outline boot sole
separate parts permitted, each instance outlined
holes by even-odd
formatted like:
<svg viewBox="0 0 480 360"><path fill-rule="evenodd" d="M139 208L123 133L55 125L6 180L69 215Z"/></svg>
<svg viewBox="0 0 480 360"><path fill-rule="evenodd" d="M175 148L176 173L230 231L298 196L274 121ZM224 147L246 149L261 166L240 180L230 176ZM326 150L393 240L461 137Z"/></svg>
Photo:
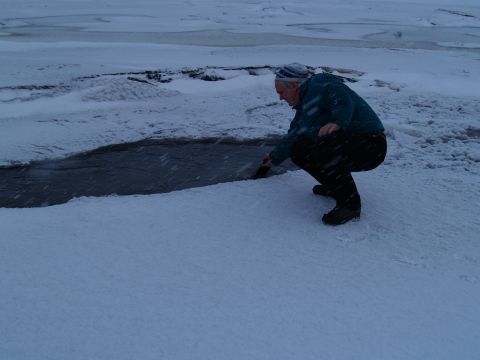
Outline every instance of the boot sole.
<svg viewBox="0 0 480 360"><path fill-rule="evenodd" d="M340 220L342 221L336 222L331 222L327 221L324 219L326 214L322 217L322 222L326 225L334 226L341 225L342 225L350 221L355 222L360 220L360 215L355 216L348 218Z"/></svg>

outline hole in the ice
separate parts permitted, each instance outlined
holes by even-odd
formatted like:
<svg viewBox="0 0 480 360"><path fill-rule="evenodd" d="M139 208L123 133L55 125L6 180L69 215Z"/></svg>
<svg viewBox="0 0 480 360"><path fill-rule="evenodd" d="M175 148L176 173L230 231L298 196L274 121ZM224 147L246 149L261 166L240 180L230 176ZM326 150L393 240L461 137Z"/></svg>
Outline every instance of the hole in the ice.
<svg viewBox="0 0 480 360"><path fill-rule="evenodd" d="M233 181L250 179L264 155L272 149L278 138L272 137L267 139L246 141L213 138L196 140L187 139L173 140L146 140L134 143L108 146L89 152L58 160L36 162L26 165L0 168L0 207L37 207L64 203L75 197L88 196L104 196L113 194L122 195L160 193ZM291 163L286 161L283 166L275 167L272 171L272 175L279 174L296 167Z"/></svg>

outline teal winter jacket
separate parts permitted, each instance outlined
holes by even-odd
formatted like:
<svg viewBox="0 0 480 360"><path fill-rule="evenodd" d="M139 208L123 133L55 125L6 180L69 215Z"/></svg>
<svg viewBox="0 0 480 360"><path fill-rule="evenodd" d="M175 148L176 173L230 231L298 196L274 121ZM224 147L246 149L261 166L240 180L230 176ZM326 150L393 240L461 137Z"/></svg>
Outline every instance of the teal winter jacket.
<svg viewBox="0 0 480 360"><path fill-rule="evenodd" d="M363 134L385 130L382 123L371 107L357 94L347 86L336 76L329 74L316 74L301 85L299 103L294 107L296 114L290 125L288 132L270 154L273 164L278 165L289 157L292 145L299 136L303 135L315 142L319 140L319 129L330 122L337 123L346 133Z"/></svg>

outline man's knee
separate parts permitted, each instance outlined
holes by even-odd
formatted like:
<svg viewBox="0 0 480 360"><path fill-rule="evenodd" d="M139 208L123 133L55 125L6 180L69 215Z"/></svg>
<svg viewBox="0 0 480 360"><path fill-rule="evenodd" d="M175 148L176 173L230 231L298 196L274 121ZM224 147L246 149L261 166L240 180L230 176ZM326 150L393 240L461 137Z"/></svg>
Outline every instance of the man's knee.
<svg viewBox="0 0 480 360"><path fill-rule="evenodd" d="M313 143L310 139L303 135L300 135L295 141L292 146L291 150L290 157L293 163L302 168L308 163L308 159L310 154L312 150Z"/></svg>

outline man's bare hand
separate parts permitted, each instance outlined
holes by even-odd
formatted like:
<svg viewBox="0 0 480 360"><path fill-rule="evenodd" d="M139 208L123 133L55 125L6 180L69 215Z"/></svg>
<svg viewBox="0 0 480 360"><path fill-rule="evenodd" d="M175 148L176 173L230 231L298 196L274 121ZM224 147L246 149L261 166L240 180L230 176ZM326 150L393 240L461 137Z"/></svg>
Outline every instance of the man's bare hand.
<svg viewBox="0 0 480 360"><path fill-rule="evenodd" d="M335 123L327 123L327 124L320 128L319 133L318 135L321 136L327 135L339 130L340 130L340 126L339 126Z"/></svg>
<svg viewBox="0 0 480 360"><path fill-rule="evenodd" d="M268 153L263 159L262 162L261 166L270 167L274 166L273 165L272 160L269 155Z"/></svg>
<svg viewBox="0 0 480 360"><path fill-rule="evenodd" d="M273 166L272 161L269 155L266 155L263 159L262 164L258 167L256 171L252 177L252 179L258 179L266 177L272 166Z"/></svg>

